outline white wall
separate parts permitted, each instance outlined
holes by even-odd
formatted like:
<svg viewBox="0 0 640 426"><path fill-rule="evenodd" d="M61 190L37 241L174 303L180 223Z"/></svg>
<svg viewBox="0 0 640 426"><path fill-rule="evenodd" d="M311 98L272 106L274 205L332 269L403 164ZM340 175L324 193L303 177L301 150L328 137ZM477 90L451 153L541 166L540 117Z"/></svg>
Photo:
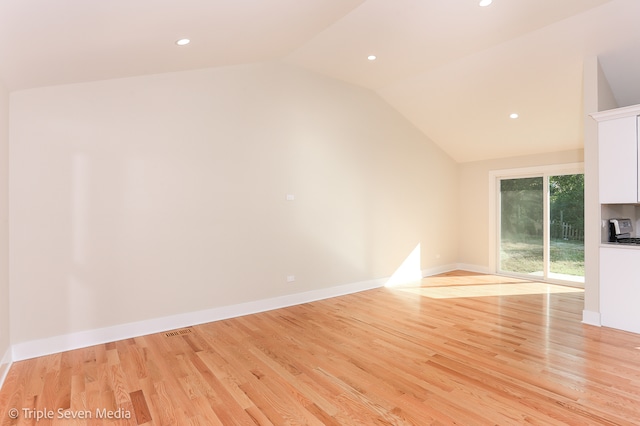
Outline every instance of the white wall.
<svg viewBox="0 0 640 426"><path fill-rule="evenodd" d="M599 246L601 239L599 194L598 179L598 152L597 123L588 115L594 112L616 108L617 106L613 93L596 57L585 58L583 76L584 134L585 180L585 299L583 315L583 322L596 325L600 325L599 290Z"/></svg>
<svg viewBox="0 0 640 426"><path fill-rule="evenodd" d="M1 384L10 360L10 312L9 295L8 248L8 172L9 106L9 94L0 82L0 384Z"/></svg>
<svg viewBox="0 0 640 426"><path fill-rule="evenodd" d="M373 92L280 64L259 64L35 89L11 93L10 173L11 321L12 343L17 343L187 312L391 276L418 244L423 270L456 264L458 238L448 225L457 219L458 188L456 164ZM286 283L285 276L295 274L296 283ZM295 201L286 201L286 194L295 194Z"/></svg>
<svg viewBox="0 0 640 426"><path fill-rule="evenodd" d="M553 153L465 163L459 164L459 186L460 222L459 261L462 267L480 272L493 272L495 265L491 265L489 248L490 244L490 223L489 214L490 210L489 183L489 172L497 170L575 163L583 162L583 150L578 150Z"/></svg>

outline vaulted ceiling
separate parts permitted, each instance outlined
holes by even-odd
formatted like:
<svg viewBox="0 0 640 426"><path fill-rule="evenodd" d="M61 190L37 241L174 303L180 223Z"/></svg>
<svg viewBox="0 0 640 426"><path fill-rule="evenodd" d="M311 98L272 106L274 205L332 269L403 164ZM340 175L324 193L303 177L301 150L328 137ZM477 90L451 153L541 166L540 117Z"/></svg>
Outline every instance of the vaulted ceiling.
<svg viewBox="0 0 640 426"><path fill-rule="evenodd" d="M640 24L640 0L495 0L489 7L479 7L478 0L167 0L0 0L0 79L10 91L43 86L266 61L281 61L374 90L458 162L576 149L582 147L582 77L584 57L598 56L620 106L640 103ZM176 47L175 41L185 36L193 40L188 46ZM518 119L508 118L513 112L520 114ZM367 60L368 55L377 55L376 61Z"/></svg>

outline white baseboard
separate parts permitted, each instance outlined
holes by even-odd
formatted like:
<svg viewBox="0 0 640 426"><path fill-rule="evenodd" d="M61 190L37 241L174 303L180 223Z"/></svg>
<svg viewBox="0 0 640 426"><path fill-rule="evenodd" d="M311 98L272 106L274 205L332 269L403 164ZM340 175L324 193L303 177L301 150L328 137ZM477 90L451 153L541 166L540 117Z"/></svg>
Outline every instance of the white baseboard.
<svg viewBox="0 0 640 426"><path fill-rule="evenodd" d="M449 264L427 269L424 269L420 272L422 273L422 277L427 277L431 276L445 273L453 271L457 269L458 269L456 264Z"/></svg>
<svg viewBox="0 0 640 426"><path fill-rule="evenodd" d="M6 356L8 366L13 362L66 351L175 329L210 322L277 309L377 288L383 287L389 278L385 278L354 283L300 293L292 294L261 300L158 318L97 329L78 332L14 344ZM491 273L487 267L467 264L450 264L422 270L422 276L426 277L458 270L487 274ZM600 326L599 314L595 313L598 317L592 317L585 311L583 322ZM9 367L3 370L5 364L0 364L0 379L4 379ZM586 318L597 318L592 322L587 322Z"/></svg>
<svg viewBox="0 0 640 426"><path fill-rule="evenodd" d="M0 388L1 388L5 380L9 370L12 364L13 359L12 358L12 349L13 348L9 347L0 361Z"/></svg>
<svg viewBox="0 0 640 426"><path fill-rule="evenodd" d="M450 264L422 270L422 276L427 277L454 271L466 271L475 273L488 274L494 273L488 267L469 264L462 264L458 263L456 264Z"/></svg>
<svg viewBox="0 0 640 426"><path fill-rule="evenodd" d="M383 287L387 279L377 279L288 295L250 302L148 320L63 335L13 344L13 362L66 351L165 331L200 324L281 308Z"/></svg>
<svg viewBox="0 0 640 426"><path fill-rule="evenodd" d="M456 265L455 269L465 271L483 274L490 274L494 273L489 267L485 266L470 264L466 264L460 263Z"/></svg>
<svg viewBox="0 0 640 426"><path fill-rule="evenodd" d="M602 325L601 320L601 314L598 312L583 310L583 318L582 323L589 325L597 326L601 326Z"/></svg>

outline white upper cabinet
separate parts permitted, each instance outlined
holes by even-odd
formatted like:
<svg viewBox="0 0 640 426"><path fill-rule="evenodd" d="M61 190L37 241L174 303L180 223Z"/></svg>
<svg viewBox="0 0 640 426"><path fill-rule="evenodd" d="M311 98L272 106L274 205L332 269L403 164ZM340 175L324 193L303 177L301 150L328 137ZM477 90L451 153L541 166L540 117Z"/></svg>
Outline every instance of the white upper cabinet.
<svg viewBox="0 0 640 426"><path fill-rule="evenodd" d="M638 118L640 114L640 106L635 106L592 114L592 117L598 121L599 175L599 191L601 204L619 204L630 203L634 204L639 202L640 175L638 168L639 159Z"/></svg>

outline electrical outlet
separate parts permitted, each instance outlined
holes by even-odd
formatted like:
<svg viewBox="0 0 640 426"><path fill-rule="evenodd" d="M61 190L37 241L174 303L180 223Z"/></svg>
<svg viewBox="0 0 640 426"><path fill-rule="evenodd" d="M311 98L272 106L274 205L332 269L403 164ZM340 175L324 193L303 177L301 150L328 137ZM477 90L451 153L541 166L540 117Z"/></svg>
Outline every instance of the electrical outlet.
<svg viewBox="0 0 640 426"><path fill-rule="evenodd" d="M286 281L289 283L295 282L295 275L289 275L286 277Z"/></svg>

